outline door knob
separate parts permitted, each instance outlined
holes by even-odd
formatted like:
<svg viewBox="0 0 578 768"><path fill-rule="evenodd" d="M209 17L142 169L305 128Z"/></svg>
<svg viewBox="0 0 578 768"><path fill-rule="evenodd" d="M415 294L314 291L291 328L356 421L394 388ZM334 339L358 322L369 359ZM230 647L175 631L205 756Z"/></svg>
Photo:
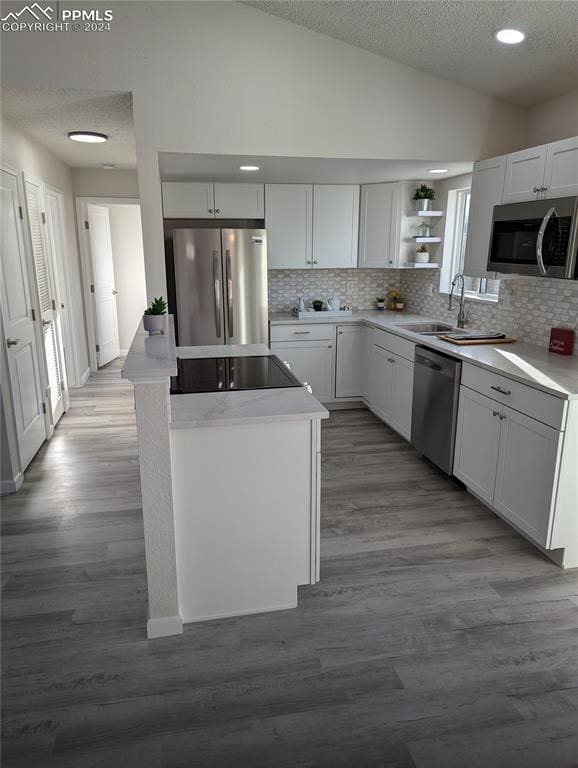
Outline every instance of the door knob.
<svg viewBox="0 0 578 768"><path fill-rule="evenodd" d="M15 339L7 338L6 341L8 347L16 346L20 341L20 339Z"/></svg>
<svg viewBox="0 0 578 768"><path fill-rule="evenodd" d="M47 326L50 325L50 321L46 320L42 320L42 324L43 326Z"/></svg>
<svg viewBox="0 0 578 768"><path fill-rule="evenodd" d="M118 293L118 291L114 289L113 288L112 293L113 295L117 295Z"/></svg>

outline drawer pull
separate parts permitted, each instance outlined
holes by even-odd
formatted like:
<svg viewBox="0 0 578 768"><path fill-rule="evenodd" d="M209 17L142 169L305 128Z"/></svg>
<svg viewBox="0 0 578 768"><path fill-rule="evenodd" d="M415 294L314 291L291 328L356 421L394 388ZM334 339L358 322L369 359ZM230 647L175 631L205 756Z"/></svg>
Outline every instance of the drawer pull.
<svg viewBox="0 0 578 768"><path fill-rule="evenodd" d="M491 386L490 388L495 391L503 395L507 396L511 395L511 391L502 389L500 386Z"/></svg>
<svg viewBox="0 0 578 768"><path fill-rule="evenodd" d="M493 412L493 416L495 417L498 416L499 418L500 414L499 411L494 410Z"/></svg>
<svg viewBox="0 0 578 768"><path fill-rule="evenodd" d="M311 331L293 331L294 335L307 335L311 333Z"/></svg>

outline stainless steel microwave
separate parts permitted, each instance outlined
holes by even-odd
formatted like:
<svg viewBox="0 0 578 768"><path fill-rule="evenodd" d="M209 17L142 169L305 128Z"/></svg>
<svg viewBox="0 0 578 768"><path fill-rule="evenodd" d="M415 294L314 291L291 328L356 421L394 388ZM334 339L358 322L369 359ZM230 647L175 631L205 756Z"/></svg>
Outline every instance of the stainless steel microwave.
<svg viewBox="0 0 578 768"><path fill-rule="evenodd" d="M494 207L488 262L488 270L500 273L559 278L578 279L578 196L500 205Z"/></svg>

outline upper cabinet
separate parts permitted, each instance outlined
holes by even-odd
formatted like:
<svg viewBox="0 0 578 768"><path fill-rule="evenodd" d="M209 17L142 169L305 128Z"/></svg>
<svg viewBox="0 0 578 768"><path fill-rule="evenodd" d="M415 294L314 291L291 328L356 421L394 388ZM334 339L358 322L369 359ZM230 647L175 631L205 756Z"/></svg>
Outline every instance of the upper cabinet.
<svg viewBox="0 0 578 768"><path fill-rule="evenodd" d="M485 277L489 274L486 270L491 232L493 208L502 202L505 176L506 172L506 155L488 160L480 161L474 165L472 180L469 221L466 248L464 260L464 274L473 277Z"/></svg>
<svg viewBox="0 0 578 768"><path fill-rule="evenodd" d="M296 184L271 184L265 186L265 219L267 232L268 262L270 268L283 269L304 269L312 266L312 226L313 204L313 186Z"/></svg>
<svg viewBox="0 0 578 768"><path fill-rule="evenodd" d="M546 159L544 182L546 189L544 195L548 199L567 196L578 195L578 137L575 137L549 144Z"/></svg>
<svg viewBox="0 0 578 768"><path fill-rule="evenodd" d="M503 198L502 203L522 202L538 199L548 199L569 196L578 194L578 136L552 143L508 154Z"/></svg>
<svg viewBox="0 0 578 768"><path fill-rule="evenodd" d="M521 202L539 199L542 195L548 145L543 145L523 150L507 155L505 182L502 203L508 203Z"/></svg>
<svg viewBox="0 0 578 768"><path fill-rule="evenodd" d="M264 184L249 184L189 182L162 182L163 214L165 218L197 218L264 219Z"/></svg>
<svg viewBox="0 0 578 768"><path fill-rule="evenodd" d="M216 218L263 219L265 214L264 207L264 184L214 183L214 210Z"/></svg>
<svg viewBox="0 0 578 768"><path fill-rule="evenodd" d="M367 184L361 187L360 221L359 240L359 267L380 268L392 268L397 266L400 242L400 184L396 183Z"/></svg>
<svg viewBox="0 0 578 768"><path fill-rule="evenodd" d="M178 182L162 182L163 217L168 218L208 218L214 216L214 196L212 183Z"/></svg>
<svg viewBox="0 0 578 768"><path fill-rule="evenodd" d="M344 268L357 266L357 252L359 221L359 185L314 185L313 222L313 266L317 268Z"/></svg>

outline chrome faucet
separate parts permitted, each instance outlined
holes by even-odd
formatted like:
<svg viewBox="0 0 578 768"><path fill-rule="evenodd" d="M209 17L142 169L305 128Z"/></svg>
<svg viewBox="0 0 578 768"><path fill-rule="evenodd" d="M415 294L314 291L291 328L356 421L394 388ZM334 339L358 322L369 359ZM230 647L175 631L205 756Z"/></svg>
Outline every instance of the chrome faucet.
<svg viewBox="0 0 578 768"><path fill-rule="evenodd" d="M461 281L461 293L458 313L457 318L457 328L464 328L467 322L467 314L465 310L465 277L463 273L457 273L454 277L451 284L451 289L449 297L448 308L450 312L453 308L453 301L454 289L460 279Z"/></svg>

